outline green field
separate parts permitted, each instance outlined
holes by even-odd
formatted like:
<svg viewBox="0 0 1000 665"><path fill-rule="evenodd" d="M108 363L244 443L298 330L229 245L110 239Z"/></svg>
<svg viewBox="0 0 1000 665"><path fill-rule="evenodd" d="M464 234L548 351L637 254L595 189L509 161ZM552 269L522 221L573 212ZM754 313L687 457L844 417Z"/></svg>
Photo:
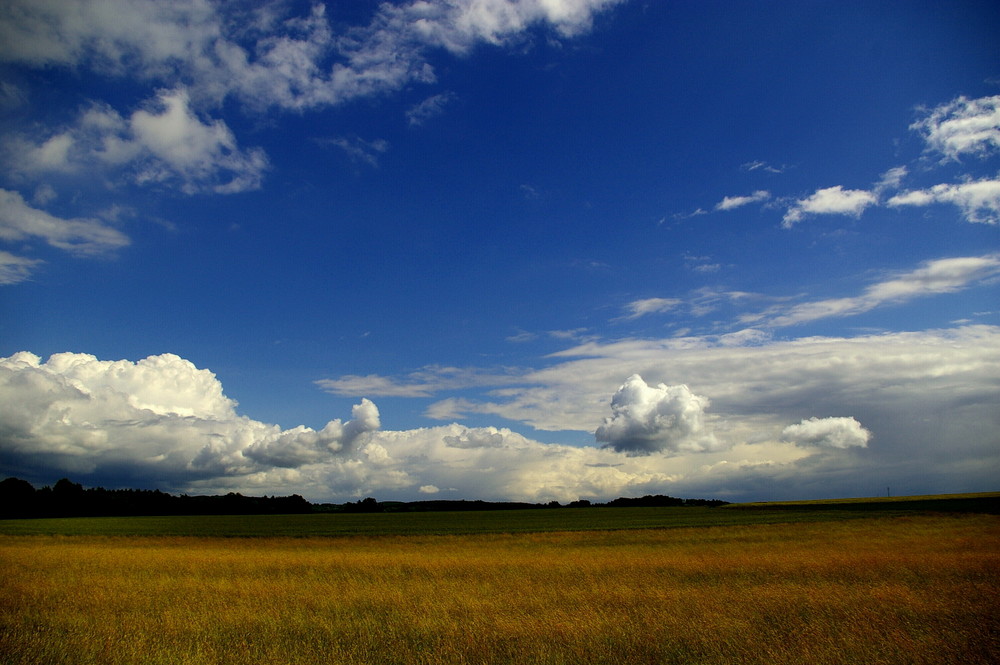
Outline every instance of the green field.
<svg viewBox="0 0 1000 665"><path fill-rule="evenodd" d="M429 535L643 529L823 521L867 517L875 511L883 515L901 515L915 511L975 512L1000 513L1000 492L977 494L791 502L732 504L720 508L692 507L553 508L516 510L374 513L326 513L283 515L233 515L67 518L0 520L0 535L217 536L229 537L391 535Z"/></svg>
<svg viewBox="0 0 1000 665"><path fill-rule="evenodd" d="M806 509L632 508L426 513L11 520L0 523L0 662L7 664L215 665L286 664L373 665L466 663L776 665L788 664L985 665L1000 660L1000 516L973 512L929 513L885 505L883 512L819 509L814 505Z"/></svg>
<svg viewBox="0 0 1000 665"><path fill-rule="evenodd" d="M758 502L725 505L725 509L751 510L762 509L820 510L885 511L919 511L1000 513L1000 492L984 492L978 493L926 495L887 497L841 498L834 499L795 501Z"/></svg>
<svg viewBox="0 0 1000 665"><path fill-rule="evenodd" d="M217 536L230 537L388 535L429 535L604 530L620 530L828 520L853 517L842 511L784 511L780 514L767 511L722 511L716 508L616 508L612 509L578 508L413 513L378 513L366 514L332 513L289 515L224 515L145 517L52 518L44 519L0 520L0 535Z"/></svg>

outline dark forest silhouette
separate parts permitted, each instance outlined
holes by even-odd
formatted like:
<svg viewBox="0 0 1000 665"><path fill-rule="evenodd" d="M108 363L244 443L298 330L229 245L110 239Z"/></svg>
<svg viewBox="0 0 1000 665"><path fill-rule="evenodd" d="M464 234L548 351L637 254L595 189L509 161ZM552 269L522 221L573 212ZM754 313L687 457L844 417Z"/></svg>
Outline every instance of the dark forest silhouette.
<svg viewBox="0 0 1000 665"><path fill-rule="evenodd" d="M8 478L0 482L0 518L21 517L129 516L220 514L284 514L312 512L312 505L299 495L280 497L250 497L235 493L218 496L171 495L158 490L87 488L64 477L51 487L46 486L36 490L29 482L15 478Z"/></svg>
<svg viewBox="0 0 1000 665"><path fill-rule="evenodd" d="M518 502L496 502L477 500L436 500L405 502L392 501L380 502L370 497L354 502L313 504L297 494L286 496L255 497L234 493L212 496L172 495L159 490L87 488L66 478L61 479L53 485L37 489L29 482L14 477L0 481L0 518L190 515L215 514L286 514L320 512L339 512L356 513L507 510L550 508L563 508L556 500L545 504ZM604 503L592 503L586 499L569 503L568 507L686 506L719 506L728 502L711 499L682 499L661 495L649 495L639 498L620 498Z"/></svg>

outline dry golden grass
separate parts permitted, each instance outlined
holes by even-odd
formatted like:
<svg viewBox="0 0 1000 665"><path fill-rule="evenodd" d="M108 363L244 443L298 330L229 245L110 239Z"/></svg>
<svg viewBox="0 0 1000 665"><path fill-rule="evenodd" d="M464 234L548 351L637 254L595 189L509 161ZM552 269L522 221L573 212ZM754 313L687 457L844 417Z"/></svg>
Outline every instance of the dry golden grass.
<svg viewBox="0 0 1000 665"><path fill-rule="evenodd" d="M826 523L633 531L464 536L240 539L218 538L8 536L0 539L0 658L3 663L171 663L401 663L516 663L881 664L994 663L1000 661L1000 517L972 515L865 519Z"/></svg>

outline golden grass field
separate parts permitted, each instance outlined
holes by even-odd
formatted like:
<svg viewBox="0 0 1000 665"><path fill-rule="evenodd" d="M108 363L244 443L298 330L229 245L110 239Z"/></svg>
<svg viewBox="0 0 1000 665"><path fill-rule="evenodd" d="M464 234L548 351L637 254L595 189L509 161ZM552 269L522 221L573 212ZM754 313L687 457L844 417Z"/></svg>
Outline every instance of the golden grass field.
<svg viewBox="0 0 1000 665"><path fill-rule="evenodd" d="M637 530L446 536L365 536L314 538L263 538L72 536L5 536L0 538L0 660L6 664L184 664L496 663L887 664L991 664L1000 662L1000 516L915 516L808 523Z"/></svg>

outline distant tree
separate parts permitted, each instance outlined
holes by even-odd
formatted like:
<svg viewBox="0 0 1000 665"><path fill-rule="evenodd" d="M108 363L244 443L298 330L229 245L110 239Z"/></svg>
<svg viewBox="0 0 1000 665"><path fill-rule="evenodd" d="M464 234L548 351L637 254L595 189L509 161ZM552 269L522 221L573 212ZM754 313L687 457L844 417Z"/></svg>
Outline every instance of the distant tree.
<svg viewBox="0 0 1000 665"><path fill-rule="evenodd" d="M21 517L34 514L36 509L34 501L35 497L35 489L29 482L18 478L10 477L0 482L0 517Z"/></svg>
<svg viewBox="0 0 1000 665"><path fill-rule="evenodd" d="M714 507L728 504L729 502L723 500L713 499L687 499L684 502L685 507L686 506Z"/></svg>
<svg viewBox="0 0 1000 665"><path fill-rule="evenodd" d="M620 497L605 504L610 507L653 507L680 506L684 505L684 499L661 495L647 495L640 498L626 497Z"/></svg>
<svg viewBox="0 0 1000 665"><path fill-rule="evenodd" d="M72 482L67 478L63 478L56 482L53 488L53 491L56 496L62 498L79 498L85 490L81 484Z"/></svg>
<svg viewBox="0 0 1000 665"><path fill-rule="evenodd" d="M367 513L383 512L383 509L376 499L369 497L355 503L347 502L344 506L344 512Z"/></svg>
<svg viewBox="0 0 1000 665"><path fill-rule="evenodd" d="M71 481L67 478L63 478L56 482L52 489L50 511L55 515L63 515L70 516L85 515L89 513L88 498L82 485Z"/></svg>

